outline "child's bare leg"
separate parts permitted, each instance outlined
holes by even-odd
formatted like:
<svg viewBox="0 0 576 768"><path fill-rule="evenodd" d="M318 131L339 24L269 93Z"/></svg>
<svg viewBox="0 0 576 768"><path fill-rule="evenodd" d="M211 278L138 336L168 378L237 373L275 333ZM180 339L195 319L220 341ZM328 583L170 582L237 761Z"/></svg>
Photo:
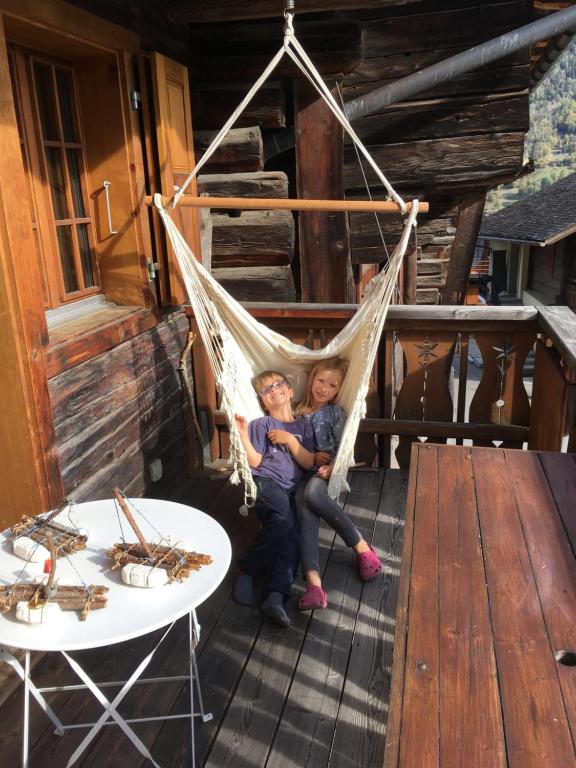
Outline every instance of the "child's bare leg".
<svg viewBox="0 0 576 768"><path fill-rule="evenodd" d="M310 570L305 573L305 579L308 586L316 586L321 587L322 585L321 577L319 571L315 570Z"/></svg>

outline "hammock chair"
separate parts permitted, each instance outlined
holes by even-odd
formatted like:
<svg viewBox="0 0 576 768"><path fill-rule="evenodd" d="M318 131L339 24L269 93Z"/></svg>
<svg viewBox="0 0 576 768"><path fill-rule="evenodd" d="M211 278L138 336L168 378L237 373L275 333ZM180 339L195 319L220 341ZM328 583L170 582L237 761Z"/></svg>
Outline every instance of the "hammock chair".
<svg viewBox="0 0 576 768"><path fill-rule="evenodd" d="M229 119L171 201L166 202L159 194L154 195L154 201L165 227L185 282L190 301L215 379L221 409L225 415L230 431L230 464L234 466L231 482L244 482L246 504L251 505L255 498L255 487L234 420L235 412L253 420L263 414L251 382L256 374L267 369L283 371L294 390L296 401L304 395L309 370L320 360L336 356L349 360L349 368L337 399L347 413L347 419L328 488L330 495L335 498L348 487L346 478L349 467L354 463L353 448L360 420L365 414L365 403L370 377L387 311L419 207L417 200L407 205L393 189L355 133L342 111L294 35L291 12L286 11L283 44L261 76ZM284 55L288 55L313 85L373 169L395 204L374 202L369 210L397 209L406 217L403 233L384 270L372 279L356 314L334 339L321 349L312 350L292 342L258 322L222 288L198 260L168 213L179 203L186 188L217 148L232 125ZM207 206L206 198L185 197L181 204ZM231 207L220 197L212 206ZM242 207L249 208L252 201L247 199Z"/></svg>

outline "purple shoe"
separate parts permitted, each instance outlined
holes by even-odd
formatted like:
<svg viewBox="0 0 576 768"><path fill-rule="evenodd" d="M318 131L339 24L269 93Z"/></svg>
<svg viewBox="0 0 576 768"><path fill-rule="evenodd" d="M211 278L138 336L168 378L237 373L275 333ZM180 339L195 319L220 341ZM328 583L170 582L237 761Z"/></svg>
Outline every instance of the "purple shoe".
<svg viewBox="0 0 576 768"><path fill-rule="evenodd" d="M299 599L298 606L299 610L307 610L322 609L327 607L327 596L324 590L318 586L308 586L304 595Z"/></svg>
<svg viewBox="0 0 576 768"><path fill-rule="evenodd" d="M370 546L370 550L362 553L357 554L357 559L360 578L364 581L368 581L373 579L378 576L382 569L382 565L374 549Z"/></svg>

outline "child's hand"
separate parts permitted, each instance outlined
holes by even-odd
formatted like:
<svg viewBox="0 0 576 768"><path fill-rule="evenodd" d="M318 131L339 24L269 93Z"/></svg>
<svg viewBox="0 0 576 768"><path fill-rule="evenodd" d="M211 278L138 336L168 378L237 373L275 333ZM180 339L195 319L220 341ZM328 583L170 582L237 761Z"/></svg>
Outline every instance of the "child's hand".
<svg viewBox="0 0 576 768"><path fill-rule="evenodd" d="M320 466L317 472L317 476L325 480L329 479L331 475L333 470L334 464L328 464L323 466Z"/></svg>
<svg viewBox="0 0 576 768"><path fill-rule="evenodd" d="M270 430L267 434L267 436L271 442L275 445L287 445L291 442L295 435L287 431L278 429L273 429L275 430Z"/></svg>
<svg viewBox="0 0 576 768"><path fill-rule="evenodd" d="M330 453L322 451L318 452L315 452L314 457L314 464L319 467L328 464L332 461L332 457Z"/></svg>
<svg viewBox="0 0 576 768"><path fill-rule="evenodd" d="M247 432L248 428L248 421L246 417L236 414L235 413L234 419L239 432Z"/></svg>

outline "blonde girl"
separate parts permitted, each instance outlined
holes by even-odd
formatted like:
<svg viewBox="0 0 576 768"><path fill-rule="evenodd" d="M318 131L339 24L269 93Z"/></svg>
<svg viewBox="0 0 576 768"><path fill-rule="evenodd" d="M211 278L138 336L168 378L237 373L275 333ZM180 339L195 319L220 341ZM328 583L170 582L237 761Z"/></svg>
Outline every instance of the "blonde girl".
<svg viewBox="0 0 576 768"><path fill-rule="evenodd" d="M348 368L348 362L340 358L331 358L317 363L312 369L309 376L306 397L295 409L295 415L304 417L311 423L314 434L314 475L307 481L304 490L300 492L298 507L301 536L301 552L302 568L307 584L306 592L299 600L299 610L308 610L327 607L327 596L322 587L319 563L319 518L324 519L356 553L359 573L362 580L367 581L380 574L382 566L375 552L361 535L341 506L328 495L327 483L332 471L334 458L338 449L346 419L345 411L334 402L339 392Z"/></svg>

